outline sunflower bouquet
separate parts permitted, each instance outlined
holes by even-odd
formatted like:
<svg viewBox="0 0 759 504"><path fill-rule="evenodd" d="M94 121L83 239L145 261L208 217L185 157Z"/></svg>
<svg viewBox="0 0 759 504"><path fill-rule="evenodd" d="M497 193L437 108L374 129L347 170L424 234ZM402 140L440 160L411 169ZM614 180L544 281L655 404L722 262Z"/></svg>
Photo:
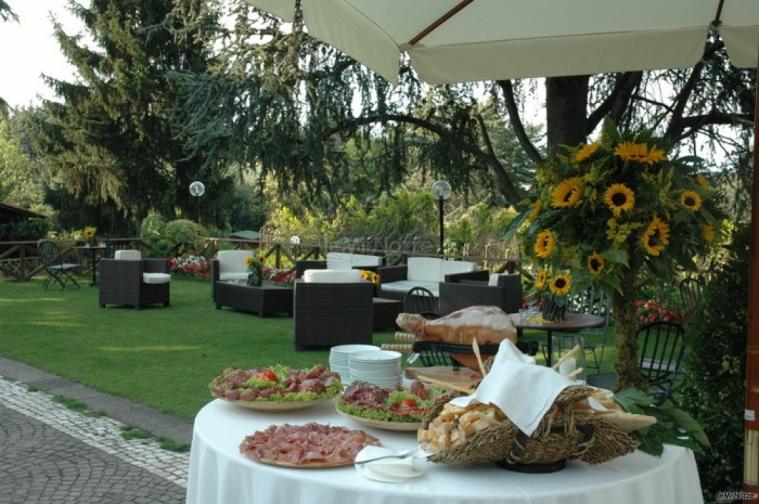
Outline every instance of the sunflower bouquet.
<svg viewBox="0 0 759 504"><path fill-rule="evenodd" d="M641 382L635 365L636 295L639 284L645 277L672 278L681 269L695 270L694 256L705 255L718 238L721 215L716 205L716 194L703 174L699 173L700 160L694 157L673 158L667 142L646 132L620 133L611 122L607 122L598 141L576 147L569 147L536 170L537 179L536 194L531 201L531 207L515 219L509 231L521 233L524 255L531 260L534 274L533 293L539 300L565 307L571 295L580 293L592 285L604 291L612 301L618 345L617 373L629 386Z"/></svg>
<svg viewBox="0 0 759 504"><path fill-rule="evenodd" d="M97 239L96 235L97 229L94 227L88 226L83 229L82 235L87 244L91 246L97 245Z"/></svg>
<svg viewBox="0 0 759 504"><path fill-rule="evenodd" d="M376 285L380 283L380 278L379 274L373 271L369 270L360 270L360 275L362 280L366 281L370 281L372 283Z"/></svg>
<svg viewBox="0 0 759 504"><path fill-rule="evenodd" d="M247 284L251 286L261 286L264 278L264 271L265 256L262 255L258 257L250 256L245 257L244 260L248 275L247 280Z"/></svg>

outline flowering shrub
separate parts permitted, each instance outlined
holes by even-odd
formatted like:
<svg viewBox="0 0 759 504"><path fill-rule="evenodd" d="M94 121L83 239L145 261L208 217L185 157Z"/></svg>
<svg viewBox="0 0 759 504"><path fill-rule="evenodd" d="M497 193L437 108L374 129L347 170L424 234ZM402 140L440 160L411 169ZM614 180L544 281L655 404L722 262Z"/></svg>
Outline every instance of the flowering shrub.
<svg viewBox="0 0 759 504"><path fill-rule="evenodd" d="M667 302L658 302L652 299L644 301L639 299L635 301L637 312L637 317L640 322L645 323L651 323L660 321L682 323L683 315L679 310L671 310Z"/></svg>
<svg viewBox="0 0 759 504"><path fill-rule="evenodd" d="M183 254L183 255L170 259L170 263L171 273L184 274L190 276L194 276L203 279L208 279L210 272L210 261L206 258L202 256Z"/></svg>

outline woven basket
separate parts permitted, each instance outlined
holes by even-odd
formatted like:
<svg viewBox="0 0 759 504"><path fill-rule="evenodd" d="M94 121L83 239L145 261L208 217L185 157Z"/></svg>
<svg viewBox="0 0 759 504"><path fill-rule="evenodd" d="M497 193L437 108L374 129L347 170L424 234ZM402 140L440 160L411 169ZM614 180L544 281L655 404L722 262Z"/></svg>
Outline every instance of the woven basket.
<svg viewBox="0 0 759 504"><path fill-rule="evenodd" d="M533 465L550 464L574 458L593 464L601 463L632 452L640 445L636 438L595 417L580 413L571 408L576 402L584 400L594 392L591 387L569 387L561 392L533 434L528 437L507 419L502 424L478 432L461 445L432 454L429 458L433 462L451 464L477 464L503 462L513 465ZM433 407L429 410L422 423L422 428L426 429L431 421L438 416L444 405L456 395L448 394L437 399Z"/></svg>

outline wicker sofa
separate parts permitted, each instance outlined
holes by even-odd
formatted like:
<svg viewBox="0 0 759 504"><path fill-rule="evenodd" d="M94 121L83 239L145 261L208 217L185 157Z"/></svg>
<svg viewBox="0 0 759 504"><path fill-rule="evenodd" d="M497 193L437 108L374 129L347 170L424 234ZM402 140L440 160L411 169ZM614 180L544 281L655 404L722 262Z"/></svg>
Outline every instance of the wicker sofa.
<svg viewBox="0 0 759 504"><path fill-rule="evenodd" d="M217 300L218 289L217 282L230 282L244 284L247 282L248 274L245 259L253 256L253 251L247 250L221 250L217 253L217 257L211 261L212 295L213 301Z"/></svg>
<svg viewBox="0 0 759 504"><path fill-rule="evenodd" d="M384 256L380 256L337 252L328 252L326 256L326 260L300 260L296 262L297 277L301 278L306 270L313 269L346 270L357 269L365 269L375 271L384 264Z"/></svg>
<svg viewBox="0 0 759 504"><path fill-rule="evenodd" d="M128 305L138 309L148 305L157 304L170 305L170 269L168 259L142 259L139 251L133 250L116 250L115 259L102 259L99 264L100 272L99 297L99 307L104 308L108 305Z"/></svg>
<svg viewBox="0 0 759 504"><path fill-rule="evenodd" d="M485 272L479 272L479 278L463 278L454 276L440 285L439 309L442 316L457 310L471 306L479 305L496 306L508 313L516 313L522 305L522 291L521 276L517 274L505 274L489 275Z"/></svg>
<svg viewBox="0 0 759 504"><path fill-rule="evenodd" d="M327 347L340 344L359 343L368 344L372 342L373 309L373 285L368 282L361 282L359 271L328 270L316 271L305 271L304 278L295 282L294 287L294 343L296 351L311 348Z"/></svg>
<svg viewBox="0 0 759 504"><path fill-rule="evenodd" d="M487 279L488 271L476 270L474 263L465 261L451 261L428 257L411 257L406 265L386 266L378 268L381 283L378 290L378 296L385 298L402 299L408 291L415 287L423 287L432 292L435 297L439 297L439 286L441 282L469 279L476 280Z"/></svg>

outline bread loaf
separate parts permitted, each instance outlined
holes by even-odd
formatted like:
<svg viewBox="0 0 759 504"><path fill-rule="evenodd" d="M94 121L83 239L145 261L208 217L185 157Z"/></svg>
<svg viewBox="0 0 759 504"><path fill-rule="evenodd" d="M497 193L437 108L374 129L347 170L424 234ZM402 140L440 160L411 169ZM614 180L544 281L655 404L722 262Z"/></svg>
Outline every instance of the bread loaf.
<svg viewBox="0 0 759 504"><path fill-rule="evenodd" d="M479 345L486 345L497 344L507 338L516 343L516 330L512 321L508 314L495 306L471 306L434 320L426 320L421 315L415 314L401 313L398 317L396 322L403 329L414 334L421 339L456 344L470 345L475 338Z"/></svg>

